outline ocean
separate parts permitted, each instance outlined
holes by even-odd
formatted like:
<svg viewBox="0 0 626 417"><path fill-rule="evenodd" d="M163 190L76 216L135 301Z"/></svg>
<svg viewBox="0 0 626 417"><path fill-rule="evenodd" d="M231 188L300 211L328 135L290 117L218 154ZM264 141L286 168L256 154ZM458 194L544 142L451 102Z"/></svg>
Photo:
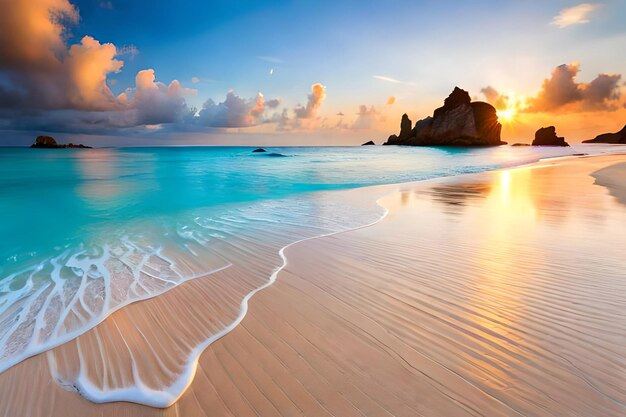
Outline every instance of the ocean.
<svg viewBox="0 0 626 417"><path fill-rule="evenodd" d="M387 147L297 147L267 148L267 153L253 153L250 147L183 147L84 149L54 149L0 148L0 372L28 357L68 341L98 324L114 311L134 301L152 298L186 281L240 264L253 265L261 247L276 254L266 269L247 266L265 279L256 288L269 284L276 269L281 267L278 255L281 248L296 241L359 227L379 220L385 211L373 201L365 201L346 191L368 186L399 183L472 173L533 162L540 159L583 153L605 153L616 149L610 146L586 145L567 148L502 147L479 149ZM241 301L242 317L247 299Z"/></svg>

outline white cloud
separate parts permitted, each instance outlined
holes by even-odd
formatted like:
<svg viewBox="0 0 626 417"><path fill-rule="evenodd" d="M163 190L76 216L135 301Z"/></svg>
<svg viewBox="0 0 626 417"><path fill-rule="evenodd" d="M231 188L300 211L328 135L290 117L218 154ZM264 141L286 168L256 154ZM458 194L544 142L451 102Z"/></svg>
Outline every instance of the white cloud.
<svg viewBox="0 0 626 417"><path fill-rule="evenodd" d="M276 57L268 56L257 56L256 58L262 61L263 61L276 64L282 64L286 62L282 59Z"/></svg>
<svg viewBox="0 0 626 417"><path fill-rule="evenodd" d="M403 82L394 78L389 77L380 75L373 75L372 77L376 79L393 83L401 84Z"/></svg>
<svg viewBox="0 0 626 417"><path fill-rule="evenodd" d="M351 126L352 129L370 129L374 128L376 124L379 120L383 119L379 112L372 106L368 107L365 105L360 105L356 120L354 122Z"/></svg>
<svg viewBox="0 0 626 417"><path fill-rule="evenodd" d="M375 79L379 80L396 84L401 84L406 85L413 86L416 84L413 82L408 82L400 80L390 77L382 75L373 75L372 77Z"/></svg>
<svg viewBox="0 0 626 417"><path fill-rule="evenodd" d="M563 28L573 25L589 23L589 15L599 7L599 4L587 3L583 3L578 5L561 10L558 15L554 17L551 23L553 25Z"/></svg>

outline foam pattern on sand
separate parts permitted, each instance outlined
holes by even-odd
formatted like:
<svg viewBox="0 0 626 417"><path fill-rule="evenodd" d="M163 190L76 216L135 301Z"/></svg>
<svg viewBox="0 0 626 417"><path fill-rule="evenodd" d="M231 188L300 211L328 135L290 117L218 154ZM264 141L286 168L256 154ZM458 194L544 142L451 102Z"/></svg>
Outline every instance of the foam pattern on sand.
<svg viewBox="0 0 626 417"><path fill-rule="evenodd" d="M103 325L110 333L98 329L96 339L85 336L79 340L67 361L50 355L51 370L57 382L96 402L117 401L134 401L160 407L170 405L182 394L194 375L196 358L206 346L232 329L245 315L248 299L257 291L273 282L276 271L284 261L279 253L281 248L296 241L352 228L380 219L383 209L371 201L354 204L359 191L315 193L296 198L256 202L246 206L237 206L217 215L199 210L179 220L172 229L136 232L134 241L125 236L119 240L89 247L68 248L59 255L1 281L0 292L4 295L0 307L0 370L4 370L27 357L73 339L101 322L113 312L135 301L151 298L190 280L201 278L211 282L199 291L198 304L212 307L199 314L185 329L186 337L177 332L173 336L184 343L167 349L148 341L145 335L135 335L142 340L128 340L134 328L141 328L140 323L125 323L125 327ZM151 318L160 322L177 321L177 312L189 302L162 307L163 316ZM115 339L113 353L104 341L108 337ZM103 360L98 371L94 372L93 358ZM142 242L159 242L158 247ZM136 351L137 343L141 343L142 349Z"/></svg>

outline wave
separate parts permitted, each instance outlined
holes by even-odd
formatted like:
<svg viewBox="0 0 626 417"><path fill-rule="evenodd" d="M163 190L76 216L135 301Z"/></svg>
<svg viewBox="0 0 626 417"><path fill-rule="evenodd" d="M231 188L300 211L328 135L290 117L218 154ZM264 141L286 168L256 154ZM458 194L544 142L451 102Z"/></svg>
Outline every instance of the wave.
<svg viewBox="0 0 626 417"><path fill-rule="evenodd" d="M326 237L371 226L383 220L388 213L387 209L379 205L382 211L379 218L369 223L363 225L304 238L297 240L282 247L278 252L282 262L280 266L274 269L266 282L247 293L241 301L237 317L225 327L218 332L210 335L198 345L194 346L186 356L186 360L181 370L169 385L155 389L144 382L136 380L134 384L124 387L113 387L107 386L105 390L91 380L88 373L82 370L76 374L76 377L69 380L64 376L64 372L59 369L59 364L53 354L48 356L51 372L54 379L67 388L74 390L87 399L95 403L126 401L161 408L169 407L176 402L192 382L196 372L199 358L203 351L211 344L236 328L247 314L249 301L254 295L275 283L278 274L289 264L284 251L292 246L305 241ZM137 363L133 362L133 369L137 369Z"/></svg>

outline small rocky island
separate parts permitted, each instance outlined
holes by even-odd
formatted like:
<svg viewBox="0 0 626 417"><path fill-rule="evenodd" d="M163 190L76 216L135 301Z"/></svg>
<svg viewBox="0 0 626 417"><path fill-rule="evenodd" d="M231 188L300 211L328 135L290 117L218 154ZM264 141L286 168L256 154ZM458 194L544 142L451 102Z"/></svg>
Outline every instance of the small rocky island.
<svg viewBox="0 0 626 417"><path fill-rule="evenodd" d="M507 144L501 140L501 131L502 127L498 120L496 109L488 103L478 101L472 102L469 93L462 89L456 87L453 91L444 101L444 105L434 111L433 115L416 122L414 128L407 114L402 115L400 135L391 135L383 145L430 146L455 146L462 147L497 146Z"/></svg>
<svg viewBox="0 0 626 417"><path fill-rule="evenodd" d="M376 144L374 142L370 140L371 141L368 141L362 144L361 146L372 146Z"/></svg>
<svg viewBox="0 0 626 417"><path fill-rule="evenodd" d="M559 146L566 147L571 146L566 142L564 137L558 137L556 133L556 129L553 125L548 127L543 127L536 131L532 146Z"/></svg>
<svg viewBox="0 0 626 417"><path fill-rule="evenodd" d="M30 146L32 148L36 148L59 149L65 148L84 149L88 149L92 147L81 144L76 145L72 143L66 144L58 144L54 138L50 136L42 136L37 136L35 143Z"/></svg>
<svg viewBox="0 0 626 417"><path fill-rule="evenodd" d="M619 132L613 133L608 133L602 134L597 136L593 139L583 141L583 143L596 143L619 144L626 144L626 124Z"/></svg>

